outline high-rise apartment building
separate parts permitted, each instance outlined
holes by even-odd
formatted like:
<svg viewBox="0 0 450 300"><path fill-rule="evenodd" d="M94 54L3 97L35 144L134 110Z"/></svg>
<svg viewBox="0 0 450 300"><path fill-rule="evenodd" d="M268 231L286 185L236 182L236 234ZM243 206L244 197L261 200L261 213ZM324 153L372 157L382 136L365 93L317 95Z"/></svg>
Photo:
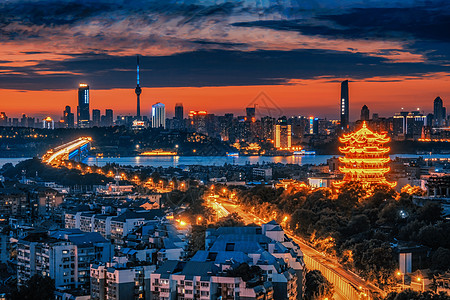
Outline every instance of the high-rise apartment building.
<svg viewBox="0 0 450 300"><path fill-rule="evenodd" d="M349 93L348 80L346 80L341 83L341 94L340 103L341 129L344 130L348 129L349 125Z"/></svg>
<svg viewBox="0 0 450 300"><path fill-rule="evenodd" d="M54 129L54 122L52 118L50 117L48 117L43 120L43 128L46 129Z"/></svg>
<svg viewBox="0 0 450 300"><path fill-rule="evenodd" d="M246 110L246 117L247 121L254 121L256 117L256 106L252 107L247 107Z"/></svg>
<svg viewBox="0 0 450 300"><path fill-rule="evenodd" d="M441 98L439 97L437 97L434 101L434 126L438 126L439 127L444 125L446 117L445 108L443 105L443 102Z"/></svg>
<svg viewBox="0 0 450 300"><path fill-rule="evenodd" d="M279 120L277 124L274 127L274 142L275 148L279 149L280 150L288 150L290 149L292 145L291 141L292 137L292 132L291 125L287 124L286 120Z"/></svg>
<svg viewBox="0 0 450 300"><path fill-rule="evenodd" d="M95 264L91 265L90 273L91 275L91 286L90 284L91 295L90 299L99 300L142 299L151 299L150 282L150 274L153 273L156 267L155 265L149 265L127 266L126 264L110 263L99 265Z"/></svg>
<svg viewBox="0 0 450 300"><path fill-rule="evenodd" d="M111 109L106 109L105 112L105 125L103 126L109 127L114 125L113 112L113 110Z"/></svg>
<svg viewBox="0 0 450 300"><path fill-rule="evenodd" d="M165 109L165 105L159 102L152 106L152 128L165 128L166 116Z"/></svg>
<svg viewBox="0 0 450 300"><path fill-rule="evenodd" d="M5 112L0 112L0 126L7 126L8 124L8 118Z"/></svg>
<svg viewBox="0 0 450 300"><path fill-rule="evenodd" d="M418 111L414 111L410 112L402 111L403 112L396 113L393 117L393 132L394 136L402 136L413 137L420 138L422 131L422 127L427 125L427 117L422 114Z"/></svg>
<svg viewBox="0 0 450 300"><path fill-rule="evenodd" d="M90 119L89 100L90 102L89 95L89 87L86 83L81 83L79 86L78 93L78 97L77 118L77 124L79 128L85 128L89 127L90 123Z"/></svg>
<svg viewBox="0 0 450 300"><path fill-rule="evenodd" d="M64 127L67 128L74 128L74 115L71 111L71 107L70 106L66 106L64 111L63 114Z"/></svg>
<svg viewBox="0 0 450 300"><path fill-rule="evenodd" d="M177 103L175 106L175 119L180 120L178 121L182 121L184 118L184 111L183 104L181 103Z"/></svg>
<svg viewBox="0 0 450 300"><path fill-rule="evenodd" d="M34 275L39 274L44 276L48 276L55 280L55 286L71 288L83 286L88 287L90 282L90 264L96 262L107 262L111 260L113 253L113 245L96 232L84 233L77 229L72 230L68 229L64 229L50 234L40 232L38 233L31 233L26 237L17 241L17 273L18 285L22 285Z"/></svg>
<svg viewBox="0 0 450 300"><path fill-rule="evenodd" d="M101 117L101 113L99 109L93 109L92 112L92 126L96 126L99 127L100 125Z"/></svg>
<svg viewBox="0 0 450 300"><path fill-rule="evenodd" d="M361 114L360 119L362 121L369 121L370 116L370 112L367 106L365 105L364 105L361 110Z"/></svg>
<svg viewBox="0 0 450 300"><path fill-rule="evenodd" d="M207 115L208 115L207 111L190 111L189 114L189 126L192 131L203 134L207 134Z"/></svg>

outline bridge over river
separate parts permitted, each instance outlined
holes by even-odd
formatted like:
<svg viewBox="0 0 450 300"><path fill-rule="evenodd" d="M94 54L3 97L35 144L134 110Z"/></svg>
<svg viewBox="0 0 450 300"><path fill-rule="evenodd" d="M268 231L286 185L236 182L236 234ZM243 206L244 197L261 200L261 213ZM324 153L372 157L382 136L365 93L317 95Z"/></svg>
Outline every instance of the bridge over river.
<svg viewBox="0 0 450 300"><path fill-rule="evenodd" d="M87 137L80 137L80 138L54 148L50 150L42 157L42 161L48 164L55 166L59 166L63 161L68 160L72 160L81 161L87 154L90 148L90 144L93 138Z"/></svg>

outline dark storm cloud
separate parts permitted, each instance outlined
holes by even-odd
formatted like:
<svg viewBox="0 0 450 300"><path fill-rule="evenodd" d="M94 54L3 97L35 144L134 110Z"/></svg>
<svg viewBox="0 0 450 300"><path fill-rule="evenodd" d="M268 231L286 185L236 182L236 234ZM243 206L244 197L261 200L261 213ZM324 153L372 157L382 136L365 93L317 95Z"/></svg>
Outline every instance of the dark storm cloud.
<svg viewBox="0 0 450 300"><path fill-rule="evenodd" d="M135 86L135 57L129 56L137 52L149 54L143 58L142 85L150 87L213 86L283 84L292 79L308 79L325 76L332 78L349 77L363 79L386 76L418 76L435 72L448 72L450 36L450 3L429 1L430 5L406 7L415 1L404 0L405 7L384 8L390 1L375 1L376 7L363 7L364 2L353 0L332 1L328 0L226 1L196 0L12 0L0 4L0 40L16 45L28 44L36 47L21 49L24 56L30 55L36 64L29 67L27 56L21 63L0 66L0 88L40 90L44 89L71 89L82 81L88 81L96 89L129 88ZM342 43L330 51L313 47L325 47L328 39L331 46L336 38L349 41L379 40L384 41L408 41L407 48L383 49L367 46L359 53ZM423 55L428 61L413 63L394 63L383 56L406 52ZM270 28L276 31L258 32L254 40L251 32L240 34L245 28L240 27ZM310 36L326 37L303 42L295 32ZM264 19L265 17L283 19L276 21L238 21ZM277 39L278 34L287 32L288 36ZM282 41L290 44L283 49ZM59 59L49 56L44 54L58 55ZM3 63L10 62L6 56ZM357 47L358 43L350 44Z"/></svg>
<svg viewBox="0 0 450 300"><path fill-rule="evenodd" d="M49 0L35 1L29 0L27 1L11 1L0 3L0 25L4 26L16 22L24 25L51 26L72 25L78 22L82 22L97 16L110 16L112 17L120 15L143 18L149 13L157 13L164 15L185 16L185 22L189 22L198 18L202 18L216 15L221 16L230 15L237 5L229 2L218 4L204 6L195 4L185 4L181 2L169 1L145 1L141 0L111 1L99 0L95 1L71 0ZM150 17L147 21L153 21Z"/></svg>
<svg viewBox="0 0 450 300"><path fill-rule="evenodd" d="M285 84L291 79L309 79L326 76L331 79L336 78L349 77L357 79L369 78L375 76L417 76L435 72L450 72L450 67L417 63L390 63L387 59L346 52L314 50L274 51L254 51L250 52L236 51L213 50L188 52L168 56L146 57L141 58L141 85L145 87L184 87ZM135 57L117 57L106 55L88 55L72 58L62 61L43 61L33 67L10 68L20 74L0 75L0 88L36 90L71 89L82 81L88 82L94 89L131 88L135 87ZM40 75L40 72L50 70L56 74Z"/></svg>
<svg viewBox="0 0 450 300"><path fill-rule="evenodd" d="M338 14L321 15L308 19L266 21L244 22L239 22L232 25L246 27L260 27L283 31L293 31L312 36L321 36L351 40L358 40L369 39L387 41L404 41L409 43L404 50L414 53L422 54L428 61L437 63L450 62L450 3L442 1L431 3L427 6L408 7L400 8L393 7L385 8L354 8L349 11ZM380 50L378 54L388 54L388 50ZM393 52L399 49L392 49Z"/></svg>
<svg viewBox="0 0 450 300"><path fill-rule="evenodd" d="M431 40L450 42L450 3L440 2L442 3L436 3L432 6L425 6L401 8L390 7L388 8L355 8L339 14L321 15L311 19L281 20L275 20L248 22L239 22L232 25L236 26L253 27L263 27L278 30L297 31L307 35L319 35L337 37L351 39L362 39L367 38L380 39L384 40L389 39L397 40L407 38Z"/></svg>
<svg viewBox="0 0 450 300"><path fill-rule="evenodd" d="M101 12L106 12L112 9L112 5L103 4L100 2L90 1L92 2L74 1L13 1L0 4L0 23L4 26L16 22L25 25L37 25L54 26L72 24L83 19L91 17Z"/></svg>

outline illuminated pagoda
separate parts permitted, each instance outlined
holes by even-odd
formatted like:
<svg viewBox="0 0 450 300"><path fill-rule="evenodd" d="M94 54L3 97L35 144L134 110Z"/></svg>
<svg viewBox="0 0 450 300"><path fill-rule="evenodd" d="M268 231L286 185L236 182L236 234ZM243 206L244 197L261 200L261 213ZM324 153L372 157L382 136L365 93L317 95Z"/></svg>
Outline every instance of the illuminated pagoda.
<svg viewBox="0 0 450 300"><path fill-rule="evenodd" d="M346 157L339 157L340 162L344 165L338 168L345 175L343 180L333 184L336 188L340 188L344 183L352 181L362 182L364 186L368 187L372 184L384 184L394 188L397 183L388 182L384 175L389 172L391 167L387 166L390 160L388 155L390 148L383 145L391 140L385 133L381 134L373 132L368 128L365 122L363 122L362 128L355 132L349 134L345 134L339 138L341 143L346 145L338 148Z"/></svg>

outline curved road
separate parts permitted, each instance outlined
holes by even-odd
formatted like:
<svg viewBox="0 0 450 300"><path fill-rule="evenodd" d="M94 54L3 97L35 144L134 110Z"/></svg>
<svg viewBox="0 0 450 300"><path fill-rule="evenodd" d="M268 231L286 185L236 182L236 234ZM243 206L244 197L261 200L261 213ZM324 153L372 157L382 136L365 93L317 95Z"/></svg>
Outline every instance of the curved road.
<svg viewBox="0 0 450 300"><path fill-rule="evenodd" d="M353 286L359 295L359 299L373 299L368 294L374 293L385 297L385 292L372 284L367 282L357 275L343 268L337 260L322 253L316 250L297 237L289 233L285 233L299 245L304 255L317 262L328 269L340 278L345 280ZM246 224L253 223L263 223L265 221L247 211L245 211L239 206L223 198L214 199L224 210L230 213L236 213L241 216ZM333 297L336 299L350 299L338 293ZM336 287L336 283L333 282ZM216 211L217 207L215 207Z"/></svg>

